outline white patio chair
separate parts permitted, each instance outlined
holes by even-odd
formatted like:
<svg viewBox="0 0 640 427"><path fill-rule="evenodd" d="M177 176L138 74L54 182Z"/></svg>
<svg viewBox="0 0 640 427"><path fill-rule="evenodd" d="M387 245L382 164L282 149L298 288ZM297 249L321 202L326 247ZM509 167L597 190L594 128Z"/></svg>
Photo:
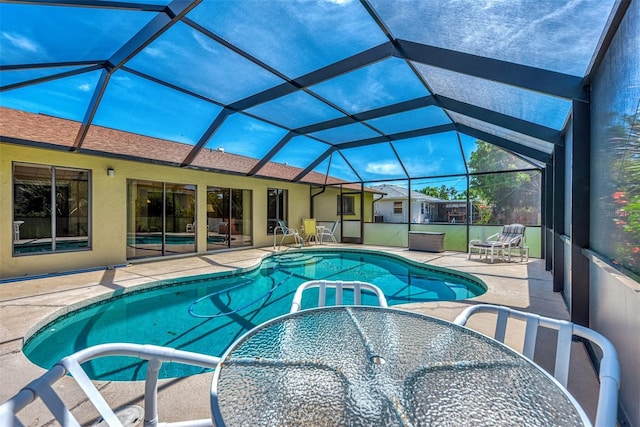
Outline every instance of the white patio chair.
<svg viewBox="0 0 640 427"><path fill-rule="evenodd" d="M468 258L470 259L474 250L478 253L481 260L483 252L486 258L490 257L490 263L494 262L495 255L501 255L503 262L506 254L510 262L512 249L517 248L522 249L522 243L524 235L527 226L520 224L511 224L509 225L504 225L501 232L491 235L484 241L475 239L469 241Z"/></svg>
<svg viewBox="0 0 640 427"><path fill-rule="evenodd" d="M116 414L87 375L81 364L90 360L107 356L129 356L148 361L145 381L144 410L144 426L151 427L158 425L157 385L159 372L163 362L180 363L214 369L220 361L218 357L178 350L167 347L126 343L111 343L93 346L77 352L62 359L49 370L26 386L13 397L0 405L0 426L24 426L16 415L39 397L62 426L80 426L79 422L65 405L62 396L58 395L69 387L60 387L58 392L51 386L69 373L108 426L123 426ZM197 427L213 426L212 418L183 421L172 423L161 423L165 426Z"/></svg>
<svg viewBox="0 0 640 427"><path fill-rule="evenodd" d="M501 306L485 304L480 304L466 308L453 322L464 327L471 315L479 313L492 313L497 314L496 325L493 338L504 343L507 321L511 318L526 321L526 327L522 354L529 359L533 360L537 334L539 327L557 330L557 337L555 367L553 375L566 389L568 378L572 339L574 335L585 339L597 345L603 353L600 361L599 374L600 385L595 427L612 427L616 425L618 402L618 392L620 381L620 368L616 350L612 343L605 337L592 329L567 321L545 317L532 313L524 312Z"/></svg>
<svg viewBox="0 0 640 427"><path fill-rule="evenodd" d="M338 243L337 242L334 235L340 221L338 220L333 223L334 224L330 227L332 228L325 227L321 227L323 228L319 231L320 243L323 243L324 239L324 236L328 236L334 243Z"/></svg>
<svg viewBox="0 0 640 427"><path fill-rule="evenodd" d="M279 229L282 234L282 237L278 246L279 249L286 237L292 236L295 243L304 246L304 240L297 230L293 228L288 227L283 220L278 220L278 226L275 227L273 231L274 235L274 250L276 246L276 236Z"/></svg>
<svg viewBox="0 0 640 427"><path fill-rule="evenodd" d="M300 284L294 295L290 311L290 313L296 312L300 310L302 297L305 290L315 288L319 288L318 307L324 307L326 304L327 289L335 289L335 305L343 305L343 300L344 290L348 289L353 290L353 305L361 305L361 300L362 292L372 292L377 296L379 306L384 307L388 306L385 296L381 289L375 285L366 282L356 281L339 281L317 280L313 280Z"/></svg>

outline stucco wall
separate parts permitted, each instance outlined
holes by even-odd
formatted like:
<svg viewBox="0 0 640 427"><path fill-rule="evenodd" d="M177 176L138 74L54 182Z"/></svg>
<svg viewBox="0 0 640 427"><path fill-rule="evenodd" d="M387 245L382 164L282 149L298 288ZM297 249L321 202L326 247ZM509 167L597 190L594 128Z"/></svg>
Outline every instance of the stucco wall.
<svg viewBox="0 0 640 427"><path fill-rule="evenodd" d="M314 217L319 221L334 221L340 218L337 208L337 197L340 193L340 187L326 187L324 192L320 193L320 188L314 188L312 192L319 194L313 198L314 208ZM360 194L354 194L354 190L344 189L345 194L354 198L354 214L350 215L343 215L344 221L356 220L360 220L361 216L361 211ZM364 208L362 212L362 219L366 222L372 221L371 205L373 197L371 193L365 193Z"/></svg>
<svg viewBox="0 0 640 427"><path fill-rule="evenodd" d="M640 426L640 335L638 331L640 327L640 283L628 278L609 266L595 254L590 253L590 326L603 334L614 344L618 353L622 375L620 394L620 402L632 426Z"/></svg>
<svg viewBox="0 0 640 427"><path fill-rule="evenodd" d="M41 149L0 143L0 233L0 279L122 264L126 263L126 201L127 179L135 179L197 185L198 218L206 218L206 196L207 186L215 186L253 190L252 218L253 222L253 238L255 247L272 245L273 237L267 234L267 220L264 208L267 204L267 188L281 188L289 190L289 221L293 224L299 224L302 219L309 216L309 185L222 174L94 156L77 153ZM21 256L13 256L12 251L12 162L19 162L89 169L92 175L91 194L92 249L87 251ZM199 221L197 229L197 253L206 252L206 221ZM114 168L115 176L107 176L107 168Z"/></svg>

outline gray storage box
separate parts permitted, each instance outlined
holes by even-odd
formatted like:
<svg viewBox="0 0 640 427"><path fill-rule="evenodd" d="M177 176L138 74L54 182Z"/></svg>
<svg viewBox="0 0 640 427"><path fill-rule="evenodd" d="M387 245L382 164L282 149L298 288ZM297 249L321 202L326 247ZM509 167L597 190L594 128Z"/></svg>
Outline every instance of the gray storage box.
<svg viewBox="0 0 640 427"><path fill-rule="evenodd" d="M444 252L444 244L445 232L432 232L410 231L408 241L410 251L411 250L434 252Z"/></svg>

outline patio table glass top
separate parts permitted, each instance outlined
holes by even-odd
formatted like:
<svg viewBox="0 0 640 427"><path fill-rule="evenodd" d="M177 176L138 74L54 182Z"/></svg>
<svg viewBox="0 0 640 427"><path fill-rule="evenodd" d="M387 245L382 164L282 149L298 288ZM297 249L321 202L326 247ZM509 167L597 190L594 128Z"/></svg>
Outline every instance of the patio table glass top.
<svg viewBox="0 0 640 427"><path fill-rule="evenodd" d="M546 372L523 356L494 340L470 330L436 318L401 310L375 307L353 306L306 310L280 317L261 325L249 332L228 349L214 375L212 387L212 410L217 426L262 425L483 425L590 425L586 415L570 394Z"/></svg>

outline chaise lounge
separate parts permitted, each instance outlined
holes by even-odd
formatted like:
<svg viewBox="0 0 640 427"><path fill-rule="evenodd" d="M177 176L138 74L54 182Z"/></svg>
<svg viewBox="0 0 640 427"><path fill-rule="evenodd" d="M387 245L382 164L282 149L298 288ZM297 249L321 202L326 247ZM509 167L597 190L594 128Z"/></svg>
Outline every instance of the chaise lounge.
<svg viewBox="0 0 640 427"><path fill-rule="evenodd" d="M512 224L503 226L503 230L499 233L490 236L485 240L470 240L469 245L468 258L471 259L471 256L474 252L479 254L481 260L484 253L485 259L490 257L490 262L493 263L496 255L500 255L504 261L506 253L508 261L511 261L511 251L515 248L523 249L522 244L526 227L521 224Z"/></svg>

